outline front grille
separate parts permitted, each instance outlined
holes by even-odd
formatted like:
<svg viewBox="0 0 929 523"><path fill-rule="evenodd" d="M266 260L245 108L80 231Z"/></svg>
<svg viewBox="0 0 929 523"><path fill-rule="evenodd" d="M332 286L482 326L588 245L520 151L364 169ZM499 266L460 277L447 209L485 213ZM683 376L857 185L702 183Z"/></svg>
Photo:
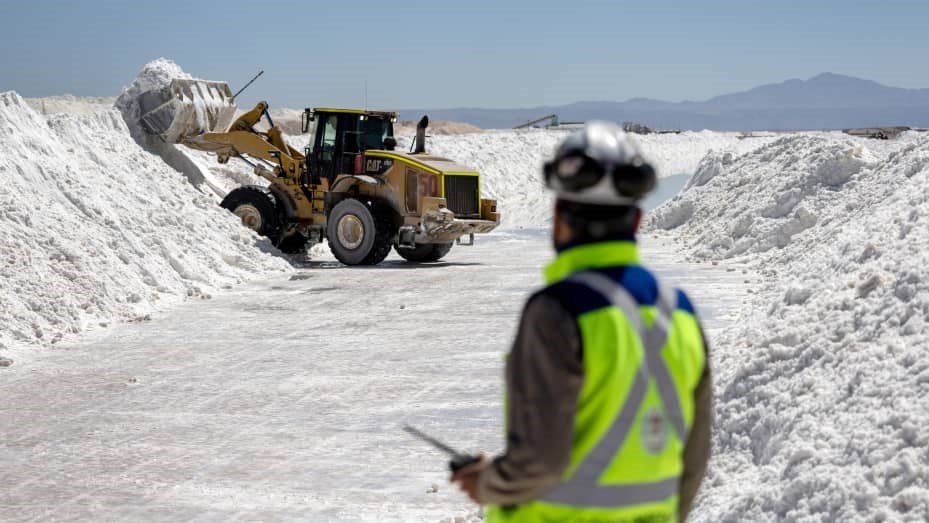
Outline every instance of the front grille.
<svg viewBox="0 0 929 523"><path fill-rule="evenodd" d="M480 216L478 185L479 181L479 176L453 175L446 175L444 178L444 189L448 207L457 217L466 218L479 218Z"/></svg>

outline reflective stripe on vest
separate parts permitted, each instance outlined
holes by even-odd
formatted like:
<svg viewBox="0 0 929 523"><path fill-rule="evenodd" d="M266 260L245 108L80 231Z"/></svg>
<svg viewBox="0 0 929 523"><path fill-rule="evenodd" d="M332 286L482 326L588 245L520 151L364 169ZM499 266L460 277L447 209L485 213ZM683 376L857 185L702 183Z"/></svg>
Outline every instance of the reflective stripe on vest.
<svg viewBox="0 0 929 523"><path fill-rule="evenodd" d="M670 372L660 354L667 340L672 314L676 307L676 293L660 284L656 306L658 312L652 325L645 327L636 301L622 286L602 274L586 271L571 276L569 280L586 286L600 294L621 310L642 341L645 357L636 372L633 383L620 412L608 430L584 459L571 477L545 494L539 501L582 507L621 507L663 501L677 493L679 478L673 477L655 482L620 485L600 485L599 480L622 447L635 422L635 417L645 398L650 377L655 380L665 413L682 441L686 441L687 430L683 411Z"/></svg>

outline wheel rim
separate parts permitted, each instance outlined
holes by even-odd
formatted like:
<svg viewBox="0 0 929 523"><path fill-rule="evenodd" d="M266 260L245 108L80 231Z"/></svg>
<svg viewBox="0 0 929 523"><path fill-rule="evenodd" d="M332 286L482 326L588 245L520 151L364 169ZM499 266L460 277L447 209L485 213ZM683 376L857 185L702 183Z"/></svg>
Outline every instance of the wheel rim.
<svg viewBox="0 0 929 523"><path fill-rule="evenodd" d="M239 217L245 226L255 231L259 231L262 226L262 217L260 212L256 207L251 204L241 204L234 210L234 214Z"/></svg>
<svg viewBox="0 0 929 523"><path fill-rule="evenodd" d="M338 236L340 244L346 248L352 250L357 249L363 242L365 234L363 223L357 216L351 214L347 214L340 219L337 226Z"/></svg>

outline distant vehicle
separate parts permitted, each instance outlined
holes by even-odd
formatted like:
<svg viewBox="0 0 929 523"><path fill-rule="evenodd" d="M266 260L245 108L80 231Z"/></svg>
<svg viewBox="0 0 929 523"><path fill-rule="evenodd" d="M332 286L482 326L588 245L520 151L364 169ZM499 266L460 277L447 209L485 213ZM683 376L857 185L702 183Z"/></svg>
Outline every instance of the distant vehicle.
<svg viewBox="0 0 929 523"><path fill-rule="evenodd" d="M552 114L533 119L521 124L514 126L513 129L540 128L550 129L557 128L573 128L584 125L584 122L576 121L561 121L557 114Z"/></svg>
<svg viewBox="0 0 929 523"><path fill-rule="evenodd" d="M622 127L623 130L628 133L643 134L650 134L655 131L648 126L634 122L623 122Z"/></svg>
<svg viewBox="0 0 929 523"><path fill-rule="evenodd" d="M559 117L555 114L551 114L542 117L531 120L519 125L513 127L513 129L521 129L539 126L543 122L547 122L547 124L543 126L547 128L552 127L559 127Z"/></svg>
<svg viewBox="0 0 929 523"><path fill-rule="evenodd" d="M682 132L678 129L654 129L645 125L634 122L623 122L622 127L625 132L630 133L647 135L646 134L679 134Z"/></svg>
<svg viewBox="0 0 929 523"><path fill-rule="evenodd" d="M843 132L850 135L855 136L886 140L895 138L906 131L911 130L911 127L901 126L894 127L859 128L844 129Z"/></svg>

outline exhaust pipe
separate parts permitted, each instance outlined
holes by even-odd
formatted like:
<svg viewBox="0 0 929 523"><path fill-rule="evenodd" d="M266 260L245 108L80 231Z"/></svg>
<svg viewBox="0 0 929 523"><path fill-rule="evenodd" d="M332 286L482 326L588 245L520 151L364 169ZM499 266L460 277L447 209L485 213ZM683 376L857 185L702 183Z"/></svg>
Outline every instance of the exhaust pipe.
<svg viewBox="0 0 929 523"><path fill-rule="evenodd" d="M428 126L429 121L428 116L424 115L417 125L415 141L415 148L413 152L414 154L425 153L425 145L426 129Z"/></svg>

